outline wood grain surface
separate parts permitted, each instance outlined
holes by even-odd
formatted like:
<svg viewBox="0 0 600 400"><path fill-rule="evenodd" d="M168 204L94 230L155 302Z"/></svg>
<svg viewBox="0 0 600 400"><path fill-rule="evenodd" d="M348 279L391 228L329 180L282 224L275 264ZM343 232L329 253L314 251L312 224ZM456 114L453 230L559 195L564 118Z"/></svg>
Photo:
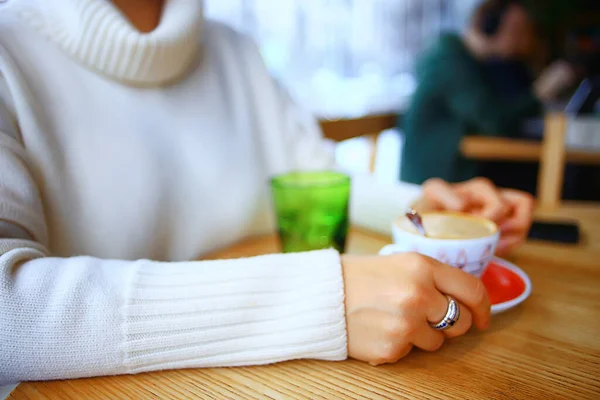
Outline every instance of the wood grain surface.
<svg viewBox="0 0 600 400"><path fill-rule="evenodd" d="M568 246L544 243L527 243L510 259L528 273L533 283L533 293L527 301L518 307L493 318L492 328L485 332L473 331L449 342L437 353L415 351L395 365L375 367L351 360L335 363L302 360L261 367L176 370L137 375L21 384L9 399L234 399L536 399L600 399L600 207L596 205L567 205L558 212L540 214L544 219L573 218L579 221L583 235L581 244ZM278 247L275 236L251 239L216 254L212 258L247 256L277 251ZM349 252L366 254L375 253L390 240L386 238L356 229L350 233Z"/></svg>

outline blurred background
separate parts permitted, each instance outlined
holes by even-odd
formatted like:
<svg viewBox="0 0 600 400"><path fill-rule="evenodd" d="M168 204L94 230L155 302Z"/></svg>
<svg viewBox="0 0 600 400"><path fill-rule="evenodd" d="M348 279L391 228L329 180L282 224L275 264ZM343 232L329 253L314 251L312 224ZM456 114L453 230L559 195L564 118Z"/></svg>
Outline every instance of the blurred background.
<svg viewBox="0 0 600 400"><path fill-rule="evenodd" d="M418 57L446 31L461 32L465 30L473 10L481 1L474 0L206 0L206 13L210 18L223 21L248 34L256 40L269 69L288 89L297 101L322 119L355 118L368 115L392 112L401 114L408 107L416 87L415 64ZM532 61L533 72L538 72L555 60L564 58L590 76L599 74L600 36L600 0L529 0L529 5L540 33L536 59ZM402 130L392 129L378 135L376 164L370 166L373 141L362 136L339 144L337 154L340 163L353 170L372 170L382 180L397 181L403 140ZM599 200L597 192L585 193L575 188L577 176L585 175L587 183L600 186L597 166L589 167L568 166L565 176L565 197ZM586 130L597 131L596 125ZM569 101L569 94L562 100ZM587 142L580 146L589 147Z"/></svg>
<svg viewBox="0 0 600 400"><path fill-rule="evenodd" d="M414 62L419 54L445 29L462 29L477 0L227 0L206 0L206 12L209 17L223 21L250 35L259 43L264 59L274 75L283 82L297 100L319 116L332 118L349 117L395 110L408 102L416 84L413 75Z"/></svg>

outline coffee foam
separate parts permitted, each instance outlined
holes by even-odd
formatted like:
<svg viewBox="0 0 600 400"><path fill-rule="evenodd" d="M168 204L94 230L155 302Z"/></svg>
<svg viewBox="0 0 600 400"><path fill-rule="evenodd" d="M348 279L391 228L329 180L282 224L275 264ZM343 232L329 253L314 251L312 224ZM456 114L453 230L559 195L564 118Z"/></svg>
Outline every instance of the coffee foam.
<svg viewBox="0 0 600 400"><path fill-rule="evenodd" d="M433 212L431 213L422 213L423 224L427 233L427 236L436 239L469 239L480 238L492 235L497 231L497 227L493 222L481 217L474 216L466 214L454 213ZM402 217L397 220L396 225L401 229L418 235L419 233L412 223L406 217Z"/></svg>

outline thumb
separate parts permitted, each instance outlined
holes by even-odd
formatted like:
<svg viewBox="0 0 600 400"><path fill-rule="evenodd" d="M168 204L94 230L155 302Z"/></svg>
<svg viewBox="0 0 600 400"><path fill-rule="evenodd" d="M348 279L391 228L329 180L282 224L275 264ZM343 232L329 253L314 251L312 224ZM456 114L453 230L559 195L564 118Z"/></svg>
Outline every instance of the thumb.
<svg viewBox="0 0 600 400"><path fill-rule="evenodd" d="M460 211L464 211L467 206L467 203L465 199L457 193L449 183L439 178L433 178L426 181L423 185L423 194L424 198L433 208L441 210Z"/></svg>

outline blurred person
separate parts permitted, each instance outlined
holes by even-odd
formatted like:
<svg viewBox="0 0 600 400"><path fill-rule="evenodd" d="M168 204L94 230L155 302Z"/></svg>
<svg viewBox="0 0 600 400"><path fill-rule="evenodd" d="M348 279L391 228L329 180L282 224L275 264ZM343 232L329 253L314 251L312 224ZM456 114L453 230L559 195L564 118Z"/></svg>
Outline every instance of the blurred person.
<svg viewBox="0 0 600 400"><path fill-rule="evenodd" d="M459 149L462 138L469 134L500 136L515 133L520 122L525 118L539 114L542 110L541 102L553 99L566 87L572 84L575 75L567 63L559 61L551 65L533 84L529 86L527 74L523 72L523 63L533 52L536 40L534 24L522 2L517 0L486 0L477 8L471 20L470 26L464 35L444 34L439 40L419 61L416 70L418 85L410 107L404 119L405 142L403 147L400 172L401 180L419 184L435 176L453 183L477 176L477 163L461 156ZM490 82L490 78L501 78L503 82Z"/></svg>
<svg viewBox="0 0 600 400"><path fill-rule="evenodd" d="M147 0L143 2L91 0L9 0L0 6L0 383L133 373L172 368L254 365L301 358L340 360L351 357L374 364L398 361L414 347L436 351L446 339L464 334L473 324L482 329L489 325L490 304L482 282L468 274L414 253L388 257L341 255L332 250L217 261L190 261L252 235L274 232L268 197L268 177L293 170L332 168L332 161L315 121L301 111L271 79L252 41L226 27L203 19L201 2L194 0ZM387 232L391 219L415 202L421 207L465 211L485 215L501 224L501 252L513 249L523 241L532 218L532 198L516 191L500 190L481 178L458 184L431 179L423 187L407 184L382 185L367 176L353 178L352 223ZM443 319L448 307L447 294L455 297L462 306L459 322L442 333L429 325Z"/></svg>

